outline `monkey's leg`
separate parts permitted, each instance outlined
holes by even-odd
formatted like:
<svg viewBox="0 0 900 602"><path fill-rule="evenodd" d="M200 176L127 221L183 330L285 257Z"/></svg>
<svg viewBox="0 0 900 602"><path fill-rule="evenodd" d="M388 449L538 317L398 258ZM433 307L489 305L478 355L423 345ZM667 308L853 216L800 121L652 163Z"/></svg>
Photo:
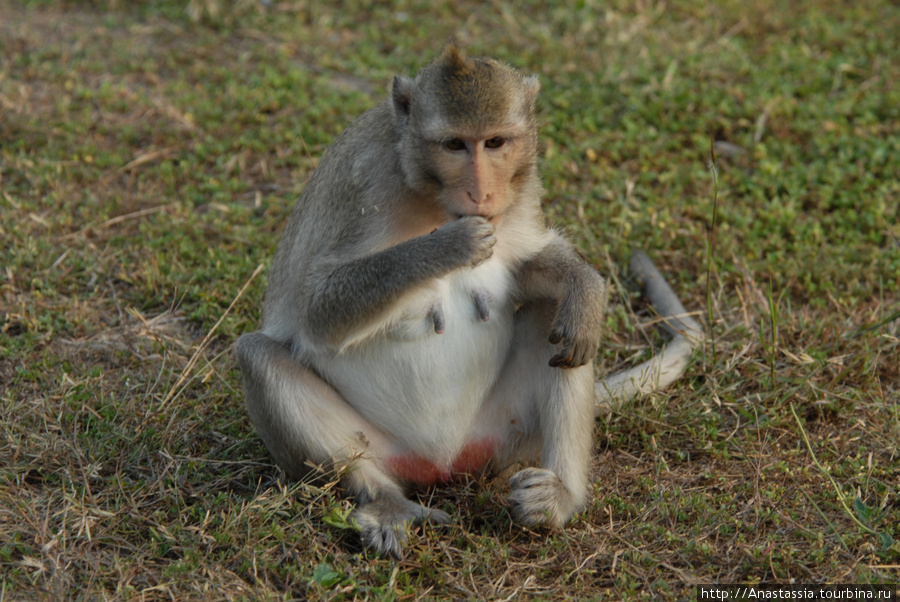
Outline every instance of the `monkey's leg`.
<svg viewBox="0 0 900 602"><path fill-rule="evenodd" d="M247 408L252 422L275 460L290 476L298 477L306 472L305 461L338 467L350 464L351 468L343 479L343 484L349 493L356 498L357 506L353 516L361 527L364 544L377 552L398 557L406 538L405 525L427 520L443 524L451 520L445 512L429 509L407 499L398 483L383 471L377 459L388 457L395 446L388 435L368 422L315 373L295 360L288 348L260 332L240 336L235 348L242 375Z"/></svg>
<svg viewBox="0 0 900 602"><path fill-rule="evenodd" d="M528 526L543 524L559 527L566 523L573 514L584 506L588 493L588 472L594 422L593 368L591 363L574 369L549 367L549 361L558 351L547 342L556 310L550 302L528 304L517 313L514 339L509 360L486 408L485 423L501 429L507 447L500 452L499 462L511 464L517 461L529 461L539 454L540 466L519 471L510 478L512 511L519 521Z"/></svg>

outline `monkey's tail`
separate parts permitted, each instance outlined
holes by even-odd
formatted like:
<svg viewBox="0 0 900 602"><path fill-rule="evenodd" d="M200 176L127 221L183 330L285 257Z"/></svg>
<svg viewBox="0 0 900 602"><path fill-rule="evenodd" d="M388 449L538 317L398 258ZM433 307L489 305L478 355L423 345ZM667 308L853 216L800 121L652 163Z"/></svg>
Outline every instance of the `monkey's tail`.
<svg viewBox="0 0 900 602"><path fill-rule="evenodd" d="M629 263L629 270L642 281L644 292L660 317L664 328L673 336L663 351L642 364L613 374L595 384L595 394L598 413L613 411L629 400L666 387L682 376L692 355L692 351L703 341L704 333L702 325L690 316L672 289L646 254L638 249L633 254Z"/></svg>

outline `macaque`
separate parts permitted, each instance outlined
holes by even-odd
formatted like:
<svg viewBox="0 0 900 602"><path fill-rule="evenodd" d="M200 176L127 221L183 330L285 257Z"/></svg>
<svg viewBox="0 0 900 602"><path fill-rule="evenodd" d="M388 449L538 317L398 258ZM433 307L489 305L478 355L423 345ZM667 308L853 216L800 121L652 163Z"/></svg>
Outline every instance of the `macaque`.
<svg viewBox="0 0 900 602"><path fill-rule="evenodd" d="M381 554L400 556L409 522L448 523L450 516L407 499L408 489L451 482L460 475L527 465L510 477L511 512L522 525L560 527L587 503L590 488L588 472L597 402L610 403L672 381L682 372L700 331L644 254L636 255L637 271L659 291L650 300L663 305L680 342L669 355L595 384L592 364L601 340L607 302L607 283L558 232L547 227L541 207L535 105L540 82L494 60L468 57L452 44L413 78L395 77L390 98L356 119L335 141L312 176L289 219L271 268L260 331L241 336L236 347L249 416L275 461L292 477L304 476L310 464L343 469L342 487L356 501L355 516L365 545Z"/></svg>

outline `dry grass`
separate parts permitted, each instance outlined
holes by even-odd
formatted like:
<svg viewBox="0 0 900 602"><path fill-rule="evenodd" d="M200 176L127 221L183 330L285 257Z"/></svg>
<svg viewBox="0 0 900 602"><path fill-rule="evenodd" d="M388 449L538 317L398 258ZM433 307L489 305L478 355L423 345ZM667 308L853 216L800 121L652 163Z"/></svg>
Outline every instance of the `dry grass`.
<svg viewBox="0 0 900 602"><path fill-rule="evenodd" d="M900 576L900 320L899 230L900 57L891 33L900 29L900 10L886 2L792 10L767 4L612 3L602 10L589 2L557 9L502 3L419 3L337 9L305 2L225 3L190 2L190 15L177 3L0 3L0 405L0 599L551 598L691 598L698 583L897 583ZM285 215L324 148L348 120L381 98L390 74L414 71L450 33L477 52L498 55L542 76L547 211L617 284L608 340L598 359L601 372L642 360L661 341L617 265L633 245L647 248L691 306L707 316L705 250L714 193L706 168L710 130L720 145L719 222L709 290L715 345L701 350L683 383L597 421L593 503L562 532L531 532L511 522L501 478L420 494L455 517L450 528L418 530L403 561L394 562L364 554L333 479L290 484L274 466L246 418L230 345L238 334L256 327L265 277L254 272L269 262Z"/></svg>

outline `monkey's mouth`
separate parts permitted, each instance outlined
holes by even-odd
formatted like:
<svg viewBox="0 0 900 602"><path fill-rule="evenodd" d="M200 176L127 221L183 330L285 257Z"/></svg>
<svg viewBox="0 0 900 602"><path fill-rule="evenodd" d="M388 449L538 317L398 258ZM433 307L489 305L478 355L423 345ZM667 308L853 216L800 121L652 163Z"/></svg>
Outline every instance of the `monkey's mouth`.
<svg viewBox="0 0 900 602"><path fill-rule="evenodd" d="M464 217L471 216L475 216L482 217L494 225L498 225L504 215L501 213L491 215L482 213L477 213L467 214L453 213L455 219L460 219Z"/></svg>

